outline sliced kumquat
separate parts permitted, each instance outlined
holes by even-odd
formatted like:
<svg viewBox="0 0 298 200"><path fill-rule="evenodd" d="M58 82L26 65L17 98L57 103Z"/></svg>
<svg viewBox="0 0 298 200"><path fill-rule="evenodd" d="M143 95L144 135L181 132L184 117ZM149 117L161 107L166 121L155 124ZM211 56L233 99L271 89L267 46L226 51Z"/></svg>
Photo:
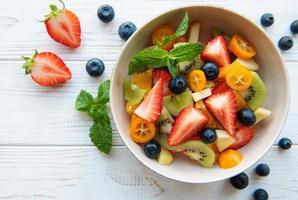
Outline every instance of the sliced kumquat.
<svg viewBox="0 0 298 200"><path fill-rule="evenodd" d="M218 158L218 163L220 167L226 169L234 167L241 163L241 162L243 159L243 157L240 152L236 151L237 150L228 149L221 153Z"/></svg>
<svg viewBox="0 0 298 200"><path fill-rule="evenodd" d="M151 123L141 118L134 114L133 114L131 118L130 129L130 135L133 141L137 143L146 143L150 141L155 136L155 132L156 132L154 123Z"/></svg>
<svg viewBox="0 0 298 200"><path fill-rule="evenodd" d="M204 72L201 70L194 70L190 72L188 76L188 82L190 87L192 91L198 92L204 89L206 85L206 78Z"/></svg>
<svg viewBox="0 0 298 200"><path fill-rule="evenodd" d="M252 75L249 70L246 69L242 67L232 67L227 73L225 77L226 83L227 81L228 86L235 90L239 90L240 91L248 89L249 87L252 83L253 79Z"/></svg>
<svg viewBox="0 0 298 200"><path fill-rule="evenodd" d="M168 25L165 24L160 26L154 30L151 37L152 41L153 44L156 45L163 41L164 38L167 37L168 37L174 34L174 28L172 26ZM163 48L163 49L168 51L172 49L174 44L175 44L175 40L173 40L161 47Z"/></svg>
<svg viewBox="0 0 298 200"><path fill-rule="evenodd" d="M230 48L233 53L238 57L242 59L248 59L256 55L256 50L254 46L248 41L239 35L238 36L237 34L233 36L230 43Z"/></svg>

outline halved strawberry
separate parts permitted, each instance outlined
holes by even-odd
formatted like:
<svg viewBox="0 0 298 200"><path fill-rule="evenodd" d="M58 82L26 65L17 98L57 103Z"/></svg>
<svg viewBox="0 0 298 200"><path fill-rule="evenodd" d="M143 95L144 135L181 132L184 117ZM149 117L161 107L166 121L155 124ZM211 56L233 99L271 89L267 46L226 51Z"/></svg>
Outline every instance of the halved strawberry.
<svg viewBox="0 0 298 200"><path fill-rule="evenodd" d="M206 100L205 99L205 104L211 113L219 120L222 125L231 135L235 135L236 129L236 125L237 109L236 100L232 92L233 91L229 91L218 93L211 96Z"/></svg>
<svg viewBox="0 0 298 200"><path fill-rule="evenodd" d="M234 137L236 140L230 147L229 145L229 149L237 149L242 147L249 143L253 136L253 129L252 127L244 126L240 126L238 130L234 136Z"/></svg>
<svg viewBox="0 0 298 200"><path fill-rule="evenodd" d="M201 59L204 61L211 61L216 63L220 66L218 67L223 67L230 64L230 60L228 48L224 37L222 36L216 36L216 37L209 41L204 50L201 54Z"/></svg>
<svg viewBox="0 0 298 200"><path fill-rule="evenodd" d="M33 58L25 57L22 58L26 61L22 68L25 68L25 73L27 74L31 73L30 74L33 80L37 83L42 86L53 86L57 84L66 82L72 76L70 71L61 58L60 58L56 55L50 52L48 52L38 53L36 50L35 53L32 57Z"/></svg>
<svg viewBox="0 0 298 200"><path fill-rule="evenodd" d="M162 79L163 81L163 96L167 96L171 94L171 92L169 88L169 81L171 78L171 76L169 72L165 70L161 69L154 69L153 72L153 81L154 85L159 79Z"/></svg>
<svg viewBox="0 0 298 200"><path fill-rule="evenodd" d="M59 9L54 5L50 5L51 13L47 15L45 20L44 20L47 31L51 38L55 40L55 41L64 45L72 48L76 48L80 46L81 40L81 29L80 22L78 18L74 13L69 10L65 9L65 4L61 1L60 1L63 5L63 9Z"/></svg>
<svg viewBox="0 0 298 200"><path fill-rule="evenodd" d="M152 89L150 91L143 101L138 107L135 111L135 115L136 114L143 119L147 120L147 121L152 123L156 121L159 117L161 113L162 109L162 98L163 80L161 79L159 79Z"/></svg>
<svg viewBox="0 0 298 200"><path fill-rule="evenodd" d="M219 82L217 86L212 89L212 94L216 94L218 93L225 92L231 89L227 84L226 81L221 81L223 82Z"/></svg>
<svg viewBox="0 0 298 200"><path fill-rule="evenodd" d="M191 137L196 134L205 126L208 121L208 117L199 109L191 106L185 108L180 112L173 125L173 127L169 135L168 140L168 145L174 146L182 143Z"/></svg>

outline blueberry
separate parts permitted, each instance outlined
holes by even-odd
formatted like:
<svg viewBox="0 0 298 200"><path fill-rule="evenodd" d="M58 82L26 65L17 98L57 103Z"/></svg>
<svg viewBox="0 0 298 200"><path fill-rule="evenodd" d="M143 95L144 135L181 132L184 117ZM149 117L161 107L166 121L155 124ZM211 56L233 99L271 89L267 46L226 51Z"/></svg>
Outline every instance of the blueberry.
<svg viewBox="0 0 298 200"><path fill-rule="evenodd" d="M264 163L260 164L256 167L255 172L260 176L268 176L270 172L270 168L269 167L267 164L262 164Z"/></svg>
<svg viewBox="0 0 298 200"><path fill-rule="evenodd" d="M261 24L266 27L267 27L271 26L274 22L274 16L270 13L265 13L267 14L263 14L260 21L261 21Z"/></svg>
<svg viewBox="0 0 298 200"><path fill-rule="evenodd" d="M235 187L237 189L243 189L247 187L249 182L249 179L247 175L243 172L239 174L231 178L230 177L230 182L234 188Z"/></svg>
<svg viewBox="0 0 298 200"><path fill-rule="evenodd" d="M263 189L258 189L254 192L253 196L255 200L266 200L270 197L268 197L268 193Z"/></svg>
<svg viewBox="0 0 298 200"><path fill-rule="evenodd" d="M121 24L118 29L118 33L121 39L125 40L126 42L130 37L136 30L137 29L135 25L131 22L125 22Z"/></svg>
<svg viewBox="0 0 298 200"><path fill-rule="evenodd" d="M105 23L109 23L110 22L114 19L115 13L113 7L109 5L103 5L99 7L97 11L97 15L100 20Z"/></svg>
<svg viewBox="0 0 298 200"><path fill-rule="evenodd" d="M279 140L278 144L281 149L287 149L291 148L292 144L292 141L290 139L286 138L283 138Z"/></svg>
<svg viewBox="0 0 298 200"><path fill-rule="evenodd" d="M296 20L292 22L290 26L290 29L293 34L297 34L298 32L298 20Z"/></svg>
<svg viewBox="0 0 298 200"><path fill-rule="evenodd" d="M161 147L159 143L153 140L149 142L144 145L144 152L147 157L152 158L157 158L157 157L159 154L161 150Z"/></svg>
<svg viewBox="0 0 298 200"><path fill-rule="evenodd" d="M215 142L215 141L217 138L217 136L215 130L211 128L204 128L201 133L201 139L204 143L209 144Z"/></svg>
<svg viewBox="0 0 298 200"><path fill-rule="evenodd" d="M293 39L289 36L284 36L278 41L278 45L281 50L286 50L290 49L293 45Z"/></svg>
<svg viewBox="0 0 298 200"><path fill-rule="evenodd" d="M169 88L173 93L178 94L182 93L187 87L187 83L186 79L182 76L179 75L175 77L171 79L170 78L169 84Z"/></svg>
<svg viewBox="0 0 298 200"><path fill-rule="evenodd" d="M237 113L238 120L244 125L249 126L254 125L256 121L256 117L252 110L244 108L244 109L239 110Z"/></svg>
<svg viewBox="0 0 298 200"><path fill-rule="evenodd" d="M219 69L217 65L215 63L211 62L207 62L202 65L201 69L204 73L205 75L207 80L213 80L217 78L219 74Z"/></svg>
<svg viewBox="0 0 298 200"><path fill-rule="evenodd" d="M103 61L97 58L93 58L89 60L86 65L86 69L88 74L93 77L98 77L102 75L105 69L105 65L104 65Z"/></svg>

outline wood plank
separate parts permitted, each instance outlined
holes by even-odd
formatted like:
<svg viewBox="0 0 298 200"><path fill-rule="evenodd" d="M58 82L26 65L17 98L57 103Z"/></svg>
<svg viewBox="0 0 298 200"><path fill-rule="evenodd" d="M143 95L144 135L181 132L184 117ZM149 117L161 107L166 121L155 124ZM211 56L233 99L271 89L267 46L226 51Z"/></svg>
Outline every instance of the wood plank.
<svg viewBox="0 0 298 200"><path fill-rule="evenodd" d="M90 0L86 3L82 1L66 1L68 8L76 12L81 21L82 27L82 37L83 39L81 48L76 50L72 50L62 47L51 40L46 33L42 24L37 22L36 19L41 19L48 11L48 1L31 0L27 0L25 4L20 5L18 0L1 1L0 32L0 60L19 60L21 55L31 55L34 48L43 51L48 50L58 53L64 60L86 60L92 57L100 57L107 61L114 61L121 51L121 47L124 43L118 36L117 31L120 24L126 20L133 21L139 28L150 19L167 10L179 6L193 4L198 4L199 2L195 0L165 0L161 1L137 0L126 1L122 0L116 2L111 0L104 1L114 6L116 13L116 18L111 24L104 24L98 21L96 11L101 3L96 0ZM235 0L228 1L220 0L204 0L199 3L209 3L223 6L237 11L250 18L254 21L259 24L259 19L262 14L269 11L273 13L276 19L275 24L271 27L266 29L275 44L282 35L290 35L289 28L289 24L297 18L296 9L298 6L298 1L287 0L285 1L274 0L270 1L271 8L268 8L268 2L264 1L258 1L258 9L255 8L255 1L249 1L243 2ZM293 48L289 51L283 53L286 61L298 61L297 55L298 53L298 43L295 43Z"/></svg>
<svg viewBox="0 0 298 200"><path fill-rule="evenodd" d="M85 114L74 111L74 104L75 98L81 89L85 89L95 94L98 86L98 83L110 78L114 63L113 61L106 61L106 70L103 77L99 78L90 78L85 71L85 62L81 61L67 61L67 65L71 68L73 75L73 79L62 87L50 88L44 88L32 83L30 76L25 77L21 68L22 62L18 61L0 61L0 105L6 105L0 107L0 114L1 118L0 123L1 130L0 137L1 135L0 145L14 144L19 145L92 145L88 135L88 131L92 122ZM283 136L291 137L294 143L298 145L298 136L296 133L296 124L298 120L298 105L294 103L298 101L298 93L294 92L298 85L298 63L289 62L287 65L289 72L292 91L292 97L290 110L288 119L282 133ZM124 145L113 123L113 145Z"/></svg>
<svg viewBox="0 0 298 200"><path fill-rule="evenodd" d="M226 181L221 181L210 184L188 184L180 183L161 177L144 166L131 155L126 148L117 148L112 150L112 155L108 157L101 155L95 148L89 147L0 147L0 199L24 200L69 199L75 200L84 199L104 199L108 200L113 199L145 200L154 199L158 200L165 199L177 200L184 199L194 200L197 199L227 199L231 200L250 199L254 190L260 187L266 189L270 195L270 199L280 200L285 199L295 199L298 191L298 185L295 177L298 177L298 171L295 169L298 164L298 147L295 147L285 152L281 152L276 148L272 148L270 152L262 159L262 162L270 163L271 173L268 177L262 178L256 176L251 168L246 172L250 177L250 185L244 190L240 191L236 190Z"/></svg>

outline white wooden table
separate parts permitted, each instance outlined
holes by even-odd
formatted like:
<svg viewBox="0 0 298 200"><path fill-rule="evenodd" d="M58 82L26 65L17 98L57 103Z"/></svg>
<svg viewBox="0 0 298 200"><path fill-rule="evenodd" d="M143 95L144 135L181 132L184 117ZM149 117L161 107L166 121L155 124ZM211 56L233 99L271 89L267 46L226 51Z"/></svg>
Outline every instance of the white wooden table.
<svg viewBox="0 0 298 200"><path fill-rule="evenodd" d="M294 0L252 0L248 1L232 0L110 0L101 1L95 0L66 1L67 7L77 13L81 21L82 29L82 43L81 48L72 51L52 41L47 34L42 23L38 23L35 19L41 19L48 11L48 4L56 1L25 0L0 0L0 199L36 199L40 200L49 199L69 199L73 200L90 199L106 199L129 200L169 199L173 200L188 199L222 199L241 200L252 199L251 195L255 189L260 187L264 188L269 192L271 199L290 200L298 199L297 195L298 189L298 133L297 129L298 115L298 92L298 35L296 38L294 47L289 51L283 54L290 77L292 93L289 115L281 136L291 137L295 145L288 151L280 151L275 144L261 161L269 163L271 170L271 175L263 179L253 174L253 168L247 171L251 178L249 187L242 191L235 191L226 180L212 184L194 185L178 183L159 176L148 169L132 156L121 140L115 128L113 132L113 142L114 146L110 156L103 156L91 143L87 133L92 121L84 115L75 111L74 106L75 97L82 88L95 93L99 82L110 78L115 61L124 43L118 36L117 31L120 23L129 20L140 26L153 17L170 8L200 2L218 4L242 13L258 23L261 15L266 12L270 12L274 14L276 20L273 27L266 29L276 43L281 36L290 34L288 27L293 20L298 19L298 1ZM54 88L42 88L34 84L29 77L24 77L20 55L29 55L33 54L33 48L42 51L53 51L62 57L73 73L73 79L62 87ZM106 67L105 75L98 79L89 77L85 71L85 64L88 59L93 57L98 57L104 60ZM97 8L104 3L110 4L115 8L116 18L111 24L105 24L99 22L96 13Z"/></svg>

